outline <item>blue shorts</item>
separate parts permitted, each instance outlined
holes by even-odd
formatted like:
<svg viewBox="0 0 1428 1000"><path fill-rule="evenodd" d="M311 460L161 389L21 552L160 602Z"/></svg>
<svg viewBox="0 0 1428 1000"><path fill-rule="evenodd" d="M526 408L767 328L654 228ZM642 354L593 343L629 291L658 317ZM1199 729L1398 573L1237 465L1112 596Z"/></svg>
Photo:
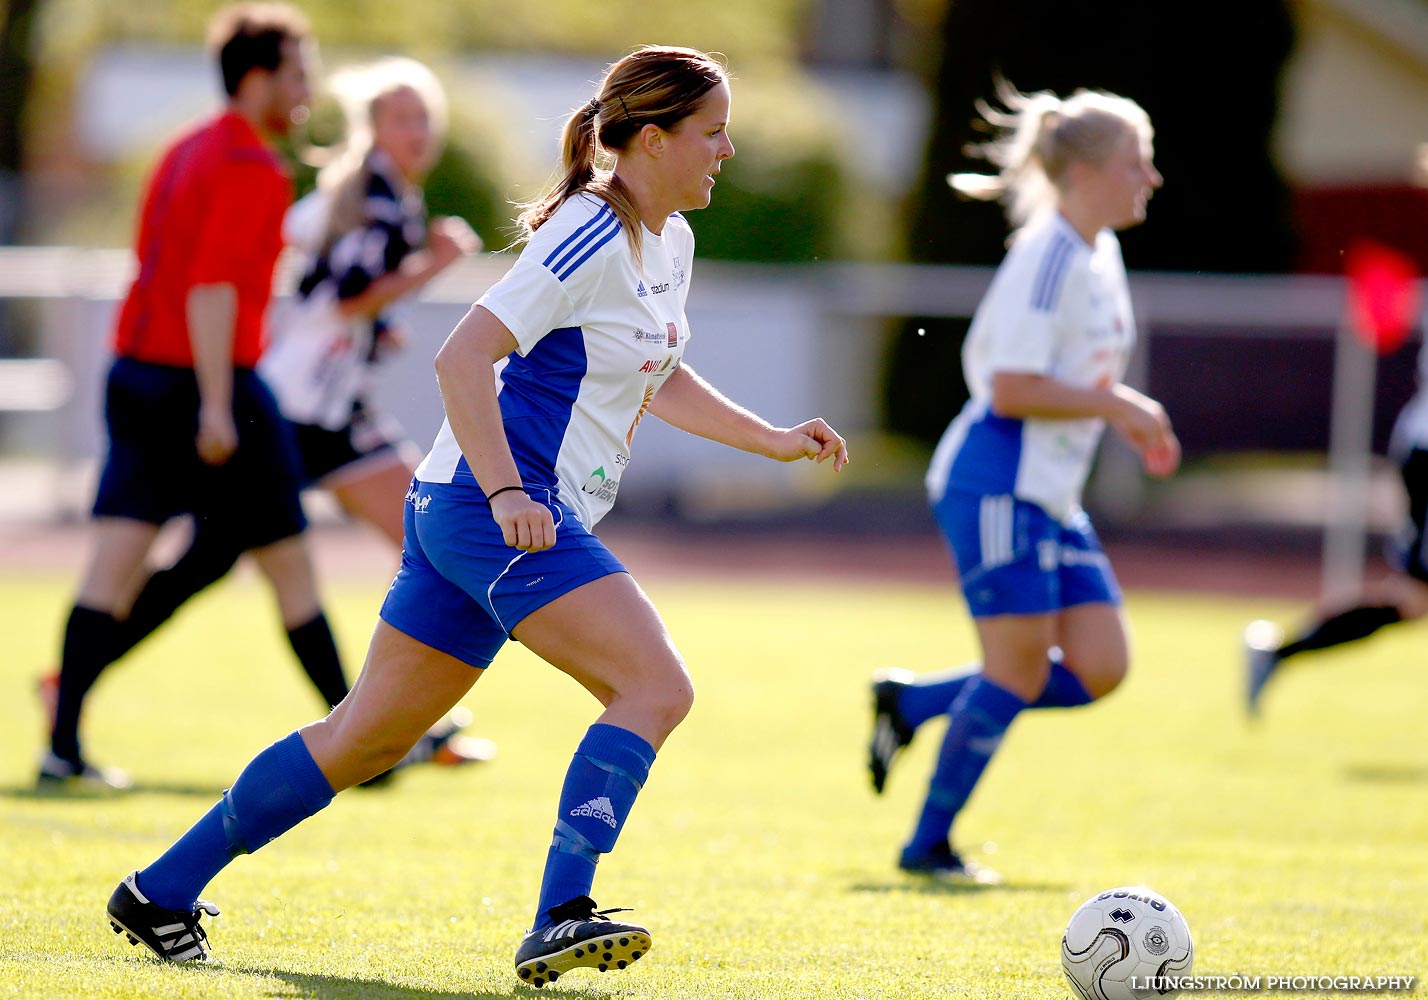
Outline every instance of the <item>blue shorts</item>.
<svg viewBox="0 0 1428 1000"><path fill-rule="evenodd" d="M148 363L120 357L111 366L106 385L105 415L110 444L93 508L95 517L119 517L159 525L180 514L191 514L230 541L238 551L260 547L300 533L306 526L300 500L300 464L292 432L269 389L252 369L233 369L233 410L239 445L227 462L214 467L199 459L196 448L199 396L193 369Z"/></svg>
<svg viewBox="0 0 1428 1000"><path fill-rule="evenodd" d="M1087 603L1122 603L1120 587L1088 517L1082 511L1066 526L1037 505L1006 495L986 495L949 490L933 507L934 516L955 557L963 591L973 617L1044 614Z"/></svg>
<svg viewBox="0 0 1428 1000"><path fill-rule="evenodd" d="M380 618L404 634L480 669L488 666L517 624L532 612L580 586L613 573L627 572L618 559L548 490L529 489L527 493L550 509L556 526L556 545L540 552L524 552L507 545L483 495L468 484L430 484L413 480L406 498L404 543L401 566L380 610Z"/></svg>

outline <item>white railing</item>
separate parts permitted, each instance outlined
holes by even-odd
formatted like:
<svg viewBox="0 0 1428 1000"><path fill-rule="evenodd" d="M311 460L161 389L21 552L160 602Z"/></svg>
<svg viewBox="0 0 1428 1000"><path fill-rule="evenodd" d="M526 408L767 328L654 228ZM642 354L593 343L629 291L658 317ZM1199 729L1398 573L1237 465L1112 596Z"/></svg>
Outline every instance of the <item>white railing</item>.
<svg viewBox="0 0 1428 1000"><path fill-rule="evenodd" d="M991 268L847 263L764 265L701 261L697 265L688 309L694 334L688 360L731 396L776 421L793 421L820 412L855 435L876 430L890 317L969 317L993 276ZM37 357L0 360L0 411L20 412L28 425L5 436L9 449L39 450L69 463L89 459L100 452L100 392L114 310L134 269L129 251L54 247L0 248L0 299L30 300L40 328ZM1157 341L1179 335L1283 338L1331 341L1341 332L1346 290L1344 279L1324 276L1252 276L1134 273L1130 282L1143 343L1129 378L1137 382ZM630 491L674 491L690 499L690 507L788 502L821 488L803 469L756 462L653 423L637 443L638 476L631 476ZM487 254L453 266L399 312L416 334L412 348L394 362L379 384L378 399L424 445L442 417L430 362L437 345L471 303L510 266L511 256ZM1125 456L1106 455L1101 464L1097 495L1113 497L1122 510L1136 508L1140 478ZM1363 511L1342 508L1361 504L1361 492L1341 490L1326 523L1345 525L1361 540L1351 550L1362 552ZM1360 410L1336 417L1336 426L1364 427L1362 398L1337 402ZM294 263L285 258L278 287L291 285ZM1362 464L1340 457L1341 468L1359 469ZM1337 433L1340 449L1356 446Z"/></svg>

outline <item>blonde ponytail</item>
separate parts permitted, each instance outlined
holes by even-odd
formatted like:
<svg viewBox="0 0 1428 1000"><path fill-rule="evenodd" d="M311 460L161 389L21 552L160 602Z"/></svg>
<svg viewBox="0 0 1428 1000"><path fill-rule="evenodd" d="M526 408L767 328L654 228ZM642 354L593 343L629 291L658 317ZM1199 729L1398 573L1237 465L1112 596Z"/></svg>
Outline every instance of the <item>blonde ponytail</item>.
<svg viewBox="0 0 1428 1000"><path fill-rule="evenodd" d="M982 200L1001 200L1014 230L1058 207L1061 185L1071 163L1081 161L1102 163L1131 130L1149 140L1153 133L1147 114L1132 100L1100 91L1078 90L1064 100L1049 92L1022 94L1004 80L997 80L997 98L1004 111L980 100L976 106L982 119L996 134L992 140L967 147L967 154L982 157L999 168L997 174L965 173L948 174L948 184L966 197Z"/></svg>

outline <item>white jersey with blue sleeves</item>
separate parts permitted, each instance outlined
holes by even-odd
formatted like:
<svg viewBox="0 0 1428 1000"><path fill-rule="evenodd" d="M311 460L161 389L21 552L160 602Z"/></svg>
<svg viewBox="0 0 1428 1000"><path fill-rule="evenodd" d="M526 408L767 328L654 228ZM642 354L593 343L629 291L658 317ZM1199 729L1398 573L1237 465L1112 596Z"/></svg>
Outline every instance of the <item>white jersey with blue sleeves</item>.
<svg viewBox="0 0 1428 1000"><path fill-rule="evenodd" d="M498 397L507 438L524 485L550 489L591 528L611 508L628 465L635 431L665 379L677 368L690 335L685 309L694 244L693 233L682 216L672 214L659 237L643 227L643 270L637 269L625 231L611 207L593 195L581 194L568 198L532 236L513 268L478 301L509 329L519 345L496 374ZM415 476L431 483L476 482L447 421Z"/></svg>
<svg viewBox="0 0 1428 1000"><path fill-rule="evenodd" d="M971 398L940 439L927 476L927 488L934 503L950 489L983 494L1009 494L1039 505L1063 523L1079 512L1081 494L1105 424L1100 419L1018 419L1001 416L991 410L993 375L999 371L1040 374L1077 387L1109 387L1121 380L1133 346L1135 333L1127 280L1118 240L1108 229L1100 232L1092 248L1058 212L1031 223L1017 235L976 312L963 348L963 369Z"/></svg>

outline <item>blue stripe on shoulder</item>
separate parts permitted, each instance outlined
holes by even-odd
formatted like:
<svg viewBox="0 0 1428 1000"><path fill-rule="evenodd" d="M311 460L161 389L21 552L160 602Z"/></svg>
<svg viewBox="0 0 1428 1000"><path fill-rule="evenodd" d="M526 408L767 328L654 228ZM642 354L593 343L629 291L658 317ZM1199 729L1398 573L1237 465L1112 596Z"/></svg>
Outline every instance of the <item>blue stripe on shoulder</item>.
<svg viewBox="0 0 1428 1000"><path fill-rule="evenodd" d="M592 241L598 238L612 226L618 231L620 225L610 206L606 204L590 219L578 228L547 257L543 264L560 278L567 277L569 272L561 273L568 263L579 254Z"/></svg>
<svg viewBox="0 0 1428 1000"><path fill-rule="evenodd" d="M1070 240L1063 236L1057 235L1045 253L1033 288L1032 307L1038 311L1049 312L1054 309L1074 246Z"/></svg>
<svg viewBox="0 0 1428 1000"><path fill-rule="evenodd" d="M553 261L565 251L573 242L577 240L590 228L603 220L607 214L613 214L607 202L589 219L568 236L543 262L544 267L551 267Z"/></svg>
<svg viewBox="0 0 1428 1000"><path fill-rule="evenodd" d="M622 226L616 221L598 240L585 251L583 255L576 259L561 271L556 272L556 277L563 281L576 271L579 267L602 247L621 232Z"/></svg>

